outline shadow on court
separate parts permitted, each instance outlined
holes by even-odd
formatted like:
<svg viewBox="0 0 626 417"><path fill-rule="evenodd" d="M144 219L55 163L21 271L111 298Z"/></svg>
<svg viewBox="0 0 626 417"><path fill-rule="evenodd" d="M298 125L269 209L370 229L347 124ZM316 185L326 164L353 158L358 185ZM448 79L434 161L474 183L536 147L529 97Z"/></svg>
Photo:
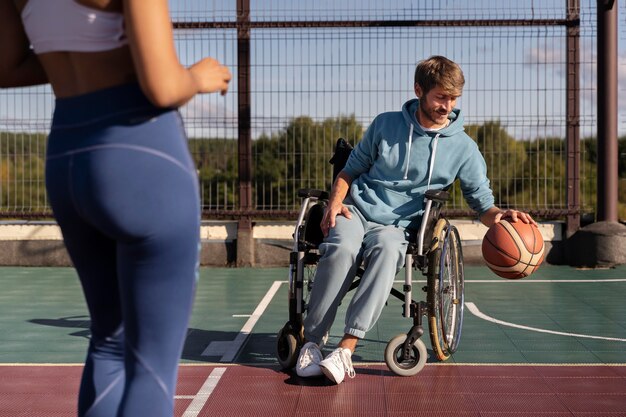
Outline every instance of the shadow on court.
<svg viewBox="0 0 626 417"><path fill-rule="evenodd" d="M274 355L277 333L287 319L287 289L284 283L285 269L203 269L189 329L183 351L175 403L177 417L233 416L310 417L438 416L449 417L626 417L626 302L626 267L587 271L564 267L545 266L528 279L515 282L495 278L486 268L466 267L466 307L460 349L444 364L430 359L425 368L415 377L399 377L390 372L382 362L386 341L410 327L410 320L400 317L401 304L391 300L376 326L361 343L353 358L357 376L336 387L324 378L302 379L291 372L281 372ZM89 320L76 276L70 268L0 268L0 335L0 416L56 417L74 415L76 396L89 334ZM346 302L341 306L325 353L330 352L341 336ZM422 338L429 348L428 331ZM271 287L277 289L272 297L267 296ZM258 308L264 298L267 302L263 310Z"/></svg>
<svg viewBox="0 0 626 417"><path fill-rule="evenodd" d="M209 354L205 353L207 347L214 343L223 343L226 345L234 340L238 334L237 332L215 331L193 328L189 328L187 334L181 358L187 360L201 362L214 362L219 361L221 355ZM72 329L68 336L78 337L87 340L90 338L90 319L86 316L73 316L69 317L62 317L57 319L37 318L28 320L28 322L38 325ZM268 335L255 335L254 339L268 340L261 344L266 346L275 342L275 335ZM273 356L273 351L270 352L260 353L264 360L274 360ZM87 348L87 342L85 342L85 351Z"/></svg>

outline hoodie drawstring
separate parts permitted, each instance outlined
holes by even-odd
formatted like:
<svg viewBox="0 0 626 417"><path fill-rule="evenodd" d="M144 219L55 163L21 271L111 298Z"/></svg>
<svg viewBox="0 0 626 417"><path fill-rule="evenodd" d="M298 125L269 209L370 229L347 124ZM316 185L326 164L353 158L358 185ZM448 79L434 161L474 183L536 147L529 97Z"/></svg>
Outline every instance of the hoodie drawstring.
<svg viewBox="0 0 626 417"><path fill-rule="evenodd" d="M428 175L427 190L430 189L430 184L433 172L436 154L437 147L440 135L441 134L436 134L436 135L433 141L433 145L431 161L430 162Z"/></svg>
<svg viewBox="0 0 626 417"><path fill-rule="evenodd" d="M414 126L411 122L410 124L410 128L407 147L408 149L407 154L408 152L407 159L407 163L404 175L404 176L405 181L408 177L408 174L410 159L411 150L412 138Z"/></svg>
<svg viewBox="0 0 626 417"><path fill-rule="evenodd" d="M433 142L432 155L429 166L428 175L427 190L430 189L430 185L433 172L436 154L438 142L440 137L439 133L434 137ZM407 164L405 169L404 178L405 180L408 179L408 173L410 161L411 148L412 140L413 128L414 128L413 124L410 124L410 128L409 132L407 148Z"/></svg>

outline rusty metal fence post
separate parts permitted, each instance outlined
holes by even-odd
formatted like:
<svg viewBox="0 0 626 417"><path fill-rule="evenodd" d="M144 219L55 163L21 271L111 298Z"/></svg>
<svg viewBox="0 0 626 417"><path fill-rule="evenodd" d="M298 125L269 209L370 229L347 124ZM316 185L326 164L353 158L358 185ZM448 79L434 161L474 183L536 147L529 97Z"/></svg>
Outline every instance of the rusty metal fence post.
<svg viewBox="0 0 626 417"><path fill-rule="evenodd" d="M597 143L598 154L597 199L597 221L605 221L618 222L618 210L617 206L618 196L618 134L617 129L618 95L617 28L617 2L613 0L597 0L598 31L597 40L598 45L597 72L598 76L597 103L598 130Z"/></svg>
<svg viewBox="0 0 626 417"><path fill-rule="evenodd" d="M252 153L251 130L251 94L250 83L251 77L250 70L251 66L250 59L250 0L237 0L237 47L238 125L238 158L239 192L238 209L245 213L249 213L254 207L252 199ZM254 266L254 244L252 232L252 218L248 215L243 215L238 222L237 245L237 266Z"/></svg>
<svg viewBox="0 0 626 417"><path fill-rule="evenodd" d="M566 237L572 236L580 227L580 110L579 106L580 98L580 0L567 0L566 59L566 67L567 71L566 82L566 151L567 157L566 164L567 186L566 191L567 207L568 213L566 219Z"/></svg>

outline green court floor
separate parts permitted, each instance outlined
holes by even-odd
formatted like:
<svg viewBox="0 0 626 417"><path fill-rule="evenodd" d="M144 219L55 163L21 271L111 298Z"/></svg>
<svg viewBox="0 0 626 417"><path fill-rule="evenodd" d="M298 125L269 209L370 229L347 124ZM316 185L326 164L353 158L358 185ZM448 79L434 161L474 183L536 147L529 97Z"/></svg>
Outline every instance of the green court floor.
<svg viewBox="0 0 626 417"><path fill-rule="evenodd" d="M460 347L449 362L457 363L564 364L625 364L626 358L626 266L599 270L578 270L570 267L545 265L531 277L518 281L508 281L497 277L483 267L466 267L465 316ZM274 351L276 333L287 319L287 268L256 269L202 268L193 314L182 360L187 363L214 363L275 364ZM0 269L0 363L82 363L87 345L89 320L74 270L70 268L39 268L5 267ZM379 322L361 343L353 359L357 362L382 362L384 348L390 338L409 329L412 321L401 316L401 302L391 298ZM331 348L342 332L347 298L339 312L329 343ZM430 346L426 332L425 343Z"/></svg>

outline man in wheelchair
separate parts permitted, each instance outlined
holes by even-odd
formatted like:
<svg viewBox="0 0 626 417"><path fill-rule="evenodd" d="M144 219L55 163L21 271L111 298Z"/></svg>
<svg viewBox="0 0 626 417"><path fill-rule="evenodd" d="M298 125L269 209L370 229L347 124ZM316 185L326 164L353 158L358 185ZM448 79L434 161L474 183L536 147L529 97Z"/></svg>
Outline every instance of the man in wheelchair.
<svg viewBox="0 0 626 417"><path fill-rule="evenodd" d="M513 210L504 211L494 206L494 198L486 172L486 164L476 144L464 131L461 111L455 107L465 82L461 67L443 56L434 56L420 62L416 67L414 89L417 97L405 103L400 111L383 113L374 119L334 182L321 224L324 240L319 249L321 255L310 296L304 330L305 341L296 364L296 373L303 377L326 375L333 383L341 384L347 372L350 378L355 376L351 358L359 340L374 326L382 311L398 271L403 267L408 243L419 227L426 189L445 189L459 178L464 198L472 209L477 212L482 223L489 226L507 216L514 221L535 222L528 214ZM344 335L336 348L324 360L319 345L333 324L339 304L349 289L361 264L366 267L346 313Z"/></svg>

